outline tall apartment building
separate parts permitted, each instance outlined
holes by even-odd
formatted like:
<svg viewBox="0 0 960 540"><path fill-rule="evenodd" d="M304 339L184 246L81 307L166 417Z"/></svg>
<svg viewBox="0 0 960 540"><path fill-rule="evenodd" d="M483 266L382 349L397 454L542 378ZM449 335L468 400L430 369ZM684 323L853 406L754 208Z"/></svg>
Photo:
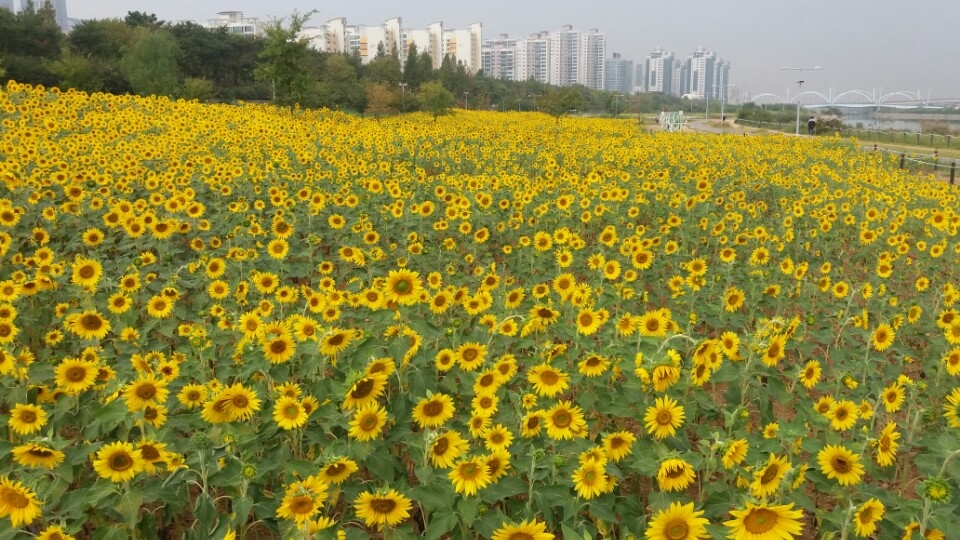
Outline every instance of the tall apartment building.
<svg viewBox="0 0 960 540"><path fill-rule="evenodd" d="M670 94L674 93L674 66L674 54L658 47L647 57L644 70L642 87L644 91L651 92L661 92L666 94Z"/></svg>
<svg viewBox="0 0 960 540"><path fill-rule="evenodd" d="M484 40L481 55L481 66L485 75L494 78L509 80L517 80L517 62L518 38L509 38L507 34L501 34L498 38Z"/></svg>
<svg viewBox="0 0 960 540"><path fill-rule="evenodd" d="M680 77L686 81L686 87L682 89L682 95L689 94L701 99L719 99L723 96L729 96L729 74L730 66L728 62L718 59L715 53L707 50L700 46L687 58L685 73Z"/></svg>
<svg viewBox="0 0 960 540"><path fill-rule="evenodd" d="M257 18L250 18L244 17L243 11L225 11L217 13L216 19L209 19L204 26L208 28L226 28L227 32L235 34L254 36L260 35L262 31L262 26Z"/></svg>
<svg viewBox="0 0 960 540"><path fill-rule="evenodd" d="M532 79L538 82L545 83L550 82L550 62L551 52L549 34L545 32L538 32L517 41L515 80L527 80Z"/></svg>
<svg viewBox="0 0 960 540"><path fill-rule="evenodd" d="M634 84L634 65L632 61L621 58L620 53L612 53L612 58L605 61L604 72L604 80L603 89L610 92L627 93L632 93Z"/></svg>
<svg viewBox="0 0 960 540"><path fill-rule="evenodd" d="M430 55L433 63L433 69L439 69L442 63L444 51L443 40L444 33L442 21L429 24L424 30L404 30L404 34L403 41L405 49L408 49L411 43L416 43L419 54L425 52Z"/></svg>
<svg viewBox="0 0 960 540"><path fill-rule="evenodd" d="M605 73L606 36L594 28L580 35L579 42L579 54L577 83L595 90L604 89Z"/></svg>
<svg viewBox="0 0 960 540"><path fill-rule="evenodd" d="M569 86L579 83L580 39L580 32L573 29L571 25L565 25L559 30L549 32L549 83L558 86Z"/></svg>
<svg viewBox="0 0 960 540"><path fill-rule="evenodd" d="M66 32L70 29L70 25L67 12L66 0L20 0L19 11L39 10L49 5L54 11L54 15L56 23L62 32ZM0 0L0 9L6 9L11 12L14 12L14 0Z"/></svg>
<svg viewBox="0 0 960 540"><path fill-rule="evenodd" d="M475 73L481 69L482 63L482 23L477 22L470 25L465 29L443 31L444 54L452 57L459 63L463 63L468 73Z"/></svg>

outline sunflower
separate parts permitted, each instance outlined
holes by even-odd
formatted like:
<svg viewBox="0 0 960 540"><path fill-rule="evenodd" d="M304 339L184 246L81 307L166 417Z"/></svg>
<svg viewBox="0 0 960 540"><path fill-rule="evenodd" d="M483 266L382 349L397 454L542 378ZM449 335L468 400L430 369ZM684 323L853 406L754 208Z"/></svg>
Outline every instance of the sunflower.
<svg viewBox="0 0 960 540"><path fill-rule="evenodd" d="M95 384L99 367L95 363L77 359L66 359L56 366L56 382L58 389L70 395L77 395L90 388Z"/></svg>
<svg viewBox="0 0 960 540"><path fill-rule="evenodd" d="M386 299L400 305L412 305L418 302L422 289L422 282L419 277L419 273L400 268L402 269L390 271L385 283L384 294Z"/></svg>
<svg viewBox="0 0 960 540"><path fill-rule="evenodd" d="M745 303L745 295L744 291L736 287L729 287L724 294L724 310L731 313L738 311Z"/></svg>
<svg viewBox="0 0 960 540"><path fill-rule="evenodd" d="M492 535L491 540L553 540L556 536L546 531L546 523L535 520L523 521L516 525L508 525L505 521Z"/></svg>
<svg viewBox="0 0 960 540"><path fill-rule="evenodd" d="M375 402L385 392L387 378L383 373L378 374L372 374L362 377L355 382L345 396L342 408L347 410L362 407Z"/></svg>
<svg viewBox="0 0 960 540"><path fill-rule="evenodd" d="M585 308L579 311L576 320L577 330L579 334L586 335L593 335L600 327L602 323L602 319L597 312L591 309Z"/></svg>
<svg viewBox="0 0 960 540"><path fill-rule="evenodd" d="M501 477L505 476L511 467L510 462L511 457L509 452L505 450L496 450L482 458L486 466L492 482L497 482Z"/></svg>
<svg viewBox="0 0 960 540"><path fill-rule="evenodd" d="M36 540L75 540L74 536L67 534L65 530L59 525L49 525L36 536Z"/></svg>
<svg viewBox="0 0 960 540"><path fill-rule="evenodd" d="M362 442L366 442L375 439L379 436L381 431L387 420L387 412L378 403L373 402L359 407L350 423L349 436Z"/></svg>
<svg viewBox="0 0 960 540"><path fill-rule="evenodd" d="M270 257L274 259L281 259L285 258L289 251L289 244L283 239L278 238L269 242L267 246L267 252Z"/></svg>
<svg viewBox="0 0 960 540"><path fill-rule="evenodd" d="M247 388L239 383L235 384L223 390L217 400L223 402L223 408L231 421L246 421L250 419L256 411L260 410L261 402L255 390Z"/></svg>
<svg viewBox="0 0 960 540"><path fill-rule="evenodd" d="M667 396L656 398L655 404L647 408L644 420L648 433L654 436L655 440L661 440L668 436L673 436L678 428L683 425L685 416L685 410L677 401Z"/></svg>
<svg viewBox="0 0 960 540"><path fill-rule="evenodd" d="M276 515L281 518L291 520L301 526L319 512L328 495L326 483L322 482L316 477L308 477L307 479L290 484L287 488Z"/></svg>
<svg viewBox="0 0 960 540"><path fill-rule="evenodd" d="M129 411L138 411L143 409L148 405L153 406L165 404L169 391L166 387L167 381L163 379L158 379L151 375L143 374L137 380L127 385L123 392L123 396Z"/></svg>
<svg viewBox="0 0 960 540"><path fill-rule="evenodd" d="M589 461L582 464L572 475L572 481L579 497L589 500L605 492L610 481L606 472L604 461Z"/></svg>
<svg viewBox="0 0 960 540"><path fill-rule="evenodd" d="M438 291L430 300L429 308L432 313L436 315L442 314L449 310L453 305L453 293L447 290Z"/></svg>
<svg viewBox="0 0 960 540"><path fill-rule="evenodd" d="M11 524L14 528L18 528L22 525L28 525L38 518L41 514L43 503L37 500L35 493L18 481L14 481L6 478L0 478L0 516L7 517L11 520Z"/></svg>
<svg viewBox="0 0 960 540"><path fill-rule="evenodd" d="M874 349L878 351L884 351L892 345L895 337L895 331L889 324L883 323L878 326L874 331L871 337L871 343Z"/></svg>
<svg viewBox="0 0 960 540"><path fill-rule="evenodd" d="M855 532L859 537L869 537L873 535L877 528L876 524L882 519L885 511L884 505L877 498L871 498L860 506L857 510L854 516Z"/></svg>
<svg viewBox="0 0 960 540"><path fill-rule="evenodd" d="M748 502L746 508L742 510L734 510L730 512L734 519L723 522L730 532L728 538L735 540L781 540L795 537L801 534L803 525L800 519L803 514L802 510L793 510L793 504L774 506L768 506L766 502L759 504Z"/></svg>
<svg viewBox="0 0 960 540"><path fill-rule="evenodd" d="M960 428L960 387L954 389L946 397L943 406L944 416L947 421L948 426L952 428Z"/></svg>
<svg viewBox="0 0 960 540"><path fill-rule="evenodd" d="M767 464L762 468L757 470L754 474L754 479L750 486L751 493L755 498L762 499L776 493L785 474L790 468L790 464L787 460L786 456L779 457L775 454L770 454Z"/></svg>
<svg viewBox="0 0 960 540"><path fill-rule="evenodd" d="M696 511L693 503L682 504L678 502L671 502L670 506L657 512L651 519L648 525L645 536L648 540L698 540L710 538L705 527L709 522L708 518L702 518L704 511Z"/></svg>
<svg viewBox="0 0 960 540"><path fill-rule="evenodd" d="M545 413L542 411L532 411L524 416L521 422L521 436L525 438L531 438L537 436L542 430L545 419Z"/></svg>
<svg viewBox="0 0 960 540"><path fill-rule="evenodd" d="M692 466L682 459L676 458L669 458L661 462L658 470L657 479L661 491L682 491L692 484L695 479L696 473Z"/></svg>
<svg viewBox="0 0 960 540"><path fill-rule="evenodd" d="M641 315L637 324L641 335L647 337L665 337L669 328L669 318L663 309L662 310L648 311Z"/></svg>
<svg viewBox="0 0 960 540"><path fill-rule="evenodd" d="M858 408L856 404L848 400L842 400L835 403L830 412L831 427L838 431L845 431L856 424L858 417Z"/></svg>
<svg viewBox="0 0 960 540"><path fill-rule="evenodd" d="M955 347L948 352L946 356L943 357L942 362L946 368L949 375L956 377L960 377L960 348Z"/></svg>
<svg viewBox="0 0 960 540"><path fill-rule="evenodd" d="M109 322L105 319L95 310L86 310L81 313L69 315L65 321L67 328L82 339L103 339L110 332L111 326Z"/></svg>
<svg viewBox="0 0 960 540"><path fill-rule="evenodd" d="M820 380L822 373L821 367L819 361L815 360L810 360L805 365L803 369L798 376L801 383L807 389L813 388Z"/></svg>
<svg viewBox="0 0 960 540"><path fill-rule="evenodd" d="M453 483L456 493L461 493L467 496L471 496L477 493L478 490L483 488L490 484L492 478L486 465L482 459L477 457L472 457L461 460L454 465L448 476Z"/></svg>
<svg viewBox="0 0 960 540"><path fill-rule="evenodd" d="M65 456L61 451L34 443L28 443L13 448L11 452L18 464L27 467L42 467L48 469L53 469L58 465L63 462Z"/></svg>
<svg viewBox="0 0 960 540"><path fill-rule="evenodd" d="M454 351L448 348L446 348L438 351L435 357L435 365L438 372L447 372L452 368L456 361L456 355Z"/></svg>
<svg viewBox="0 0 960 540"><path fill-rule="evenodd" d="M780 359L784 358L786 354L785 346L787 341L787 336L783 335L776 335L771 337L762 357L762 360L764 364L771 367L775 367Z"/></svg>
<svg viewBox="0 0 960 540"><path fill-rule="evenodd" d="M830 479L836 479L841 486L854 485L859 483L864 473L864 468L860 461L860 456L839 445L828 445L818 452L817 459L822 472Z"/></svg>
<svg viewBox="0 0 960 540"><path fill-rule="evenodd" d="M93 465L99 475L113 482L124 482L131 479L144 469L144 463L141 452L130 443L118 441L106 444L96 454Z"/></svg>
<svg viewBox="0 0 960 540"><path fill-rule="evenodd" d="M452 467L456 459L466 452L469 446L468 442L462 438L459 432L454 430L449 430L434 439L428 452L429 458L434 467L447 468Z"/></svg>
<svg viewBox="0 0 960 540"><path fill-rule="evenodd" d="M295 355L297 347L292 335L286 332L283 332L272 336L272 338L263 340L262 345L262 351L265 357L270 364L281 364L287 362Z"/></svg>
<svg viewBox="0 0 960 540"><path fill-rule="evenodd" d="M554 368L546 363L542 363L531 369L527 376L528 381L533 384L535 392L540 396L553 397L568 388L569 380L569 375L558 369Z"/></svg>
<svg viewBox="0 0 960 540"><path fill-rule="evenodd" d="M354 333L351 331L338 328L333 328L322 337L320 343L320 352L331 357L341 352L347 348L353 339Z"/></svg>
<svg viewBox="0 0 960 540"><path fill-rule="evenodd" d="M308 415L304 407L296 397L282 396L274 403L273 418L279 427L285 430L292 430L303 426L308 419Z"/></svg>
<svg viewBox="0 0 960 540"><path fill-rule="evenodd" d="M485 440L484 443L486 448L490 451L507 450L513 439L513 433L500 423L487 430L484 436Z"/></svg>
<svg viewBox="0 0 960 540"><path fill-rule="evenodd" d="M551 408L546 411L543 419L547 429L547 434L550 438L558 440L565 440L572 439L577 436L585 434L586 423L582 409L579 407L571 405L569 401L560 401Z"/></svg>
<svg viewBox="0 0 960 540"><path fill-rule="evenodd" d="M186 384L180 391L177 396L178 401L187 408L190 409L202 406L206 399L208 394L208 390L204 385L196 384Z"/></svg>
<svg viewBox="0 0 960 540"><path fill-rule="evenodd" d="M103 274L103 270L102 266L98 261L78 256L72 266L72 270L71 281L82 288L88 290L94 290L96 286Z"/></svg>
<svg viewBox="0 0 960 540"><path fill-rule="evenodd" d="M448 395L441 393L436 393L420 400L414 408L412 414L414 421L422 428L436 428L441 426L448 420L453 417L455 410L452 398Z"/></svg>
<svg viewBox="0 0 960 540"><path fill-rule="evenodd" d="M902 385L897 382L885 388L882 393L882 402L887 413L895 413L899 411L905 400L905 390Z"/></svg>
<svg viewBox="0 0 960 540"><path fill-rule="evenodd" d="M343 483L352 473L356 472L360 469L354 460L347 458L340 458L335 461L321 468L317 476L323 482L330 484L339 485Z"/></svg>
<svg viewBox="0 0 960 540"><path fill-rule="evenodd" d="M391 490L375 494L368 492L361 493L353 502L354 508L358 517L364 520L368 527L387 525L391 527L398 525L410 517L409 512L412 506L412 501L395 490Z"/></svg>
<svg viewBox="0 0 960 540"><path fill-rule="evenodd" d="M628 455L632 453L632 445L636 440L636 436L632 433L628 431L619 431L605 436L603 442L605 454L608 459L614 462L618 462Z"/></svg>
<svg viewBox="0 0 960 540"><path fill-rule="evenodd" d="M725 469L730 469L736 465L741 464L745 459L750 446L746 439L738 439L731 442L723 454L721 461Z"/></svg>
<svg viewBox="0 0 960 540"><path fill-rule="evenodd" d="M21 435L26 435L39 430L47 424L47 413L40 407L36 405L18 403L10 410L9 427L15 432Z"/></svg>
<svg viewBox="0 0 960 540"><path fill-rule="evenodd" d="M468 371L474 371L480 367L485 360L487 352L486 346L476 342L468 342L459 346L455 352L456 359L461 369Z"/></svg>
<svg viewBox="0 0 960 540"><path fill-rule="evenodd" d="M173 311L174 306L174 302L170 299L161 294L152 297L147 304L147 314L153 318L162 319L168 318Z"/></svg>

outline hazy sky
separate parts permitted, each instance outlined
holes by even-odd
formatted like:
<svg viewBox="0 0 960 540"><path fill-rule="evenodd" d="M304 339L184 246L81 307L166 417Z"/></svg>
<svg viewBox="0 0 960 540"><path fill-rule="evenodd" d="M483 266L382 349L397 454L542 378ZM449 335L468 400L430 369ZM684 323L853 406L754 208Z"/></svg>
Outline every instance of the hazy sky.
<svg viewBox="0 0 960 540"><path fill-rule="evenodd" d="M485 38L505 33L517 37L570 24L577 30L596 28L607 34L607 55L617 52L638 64L658 45L683 60L700 45L731 63L730 84L753 95L765 92L796 95L797 79L806 80L803 89L837 93L853 89L879 93L906 90L935 98L960 98L960 0L696 0L655 2L647 0L533 0L423 1L355 0L351 1L285 0L256 1L252 0L67 0L70 18L119 18L133 10L155 13L160 19L205 21L226 10L244 11L245 16L265 19L318 9L311 23L319 24L336 17L346 17L349 24L375 25L399 15L405 28L422 28L432 22L443 21L445 28L461 28L473 22L482 22ZM799 73L778 70L783 66L798 67L822 66L823 71Z"/></svg>

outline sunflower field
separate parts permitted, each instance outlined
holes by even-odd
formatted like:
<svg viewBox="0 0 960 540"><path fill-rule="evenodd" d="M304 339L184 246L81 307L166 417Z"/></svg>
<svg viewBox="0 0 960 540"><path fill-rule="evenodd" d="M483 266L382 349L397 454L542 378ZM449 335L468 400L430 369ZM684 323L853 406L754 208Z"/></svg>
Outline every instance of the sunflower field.
<svg viewBox="0 0 960 540"><path fill-rule="evenodd" d="M65 92L10 82L0 98L0 538L285 538L680 539L943 538L960 528L960 271L958 191L945 183L906 175L883 157L845 139L648 133L631 121L465 111L435 120L420 113L373 121L336 112Z"/></svg>

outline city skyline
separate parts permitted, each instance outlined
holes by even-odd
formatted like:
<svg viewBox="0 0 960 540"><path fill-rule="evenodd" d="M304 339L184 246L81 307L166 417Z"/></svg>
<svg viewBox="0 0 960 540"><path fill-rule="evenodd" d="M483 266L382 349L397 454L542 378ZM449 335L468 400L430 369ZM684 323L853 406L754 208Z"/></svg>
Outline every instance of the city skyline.
<svg viewBox="0 0 960 540"><path fill-rule="evenodd" d="M772 5L761 0L714 1L692 0L664 9L660 3L615 1L586 5L571 0L527 1L521 14L514 3L498 0L452 7L448 4L430 0L407 5L379 0L360 3L327 2L311 21L316 25L341 16L359 24L373 24L400 15L408 27L421 28L441 20L446 28L464 28L475 22L482 22L485 36L507 35L513 38L570 25L583 29L599 28L607 35L607 59L614 50L638 66L655 47L667 47L680 56L701 46L718 51L737 65L731 77L730 85L749 94L795 92L797 74L779 68L821 66L824 70L807 74L804 89L838 92L848 90L881 91L907 90L934 98L960 98L960 74L943 63L944 56L951 48L951 22L960 18L960 3L943 0L926 1L921 7L893 0L850 0L838 3L825 0L789 0ZM121 18L129 11L146 11L172 23L183 20L205 21L217 12L235 10L263 20L311 10L311 5L297 0L276 0L267 5L246 0L222 0L200 3L183 0L134 0L118 5L107 0L70 0L68 8L71 18Z"/></svg>

